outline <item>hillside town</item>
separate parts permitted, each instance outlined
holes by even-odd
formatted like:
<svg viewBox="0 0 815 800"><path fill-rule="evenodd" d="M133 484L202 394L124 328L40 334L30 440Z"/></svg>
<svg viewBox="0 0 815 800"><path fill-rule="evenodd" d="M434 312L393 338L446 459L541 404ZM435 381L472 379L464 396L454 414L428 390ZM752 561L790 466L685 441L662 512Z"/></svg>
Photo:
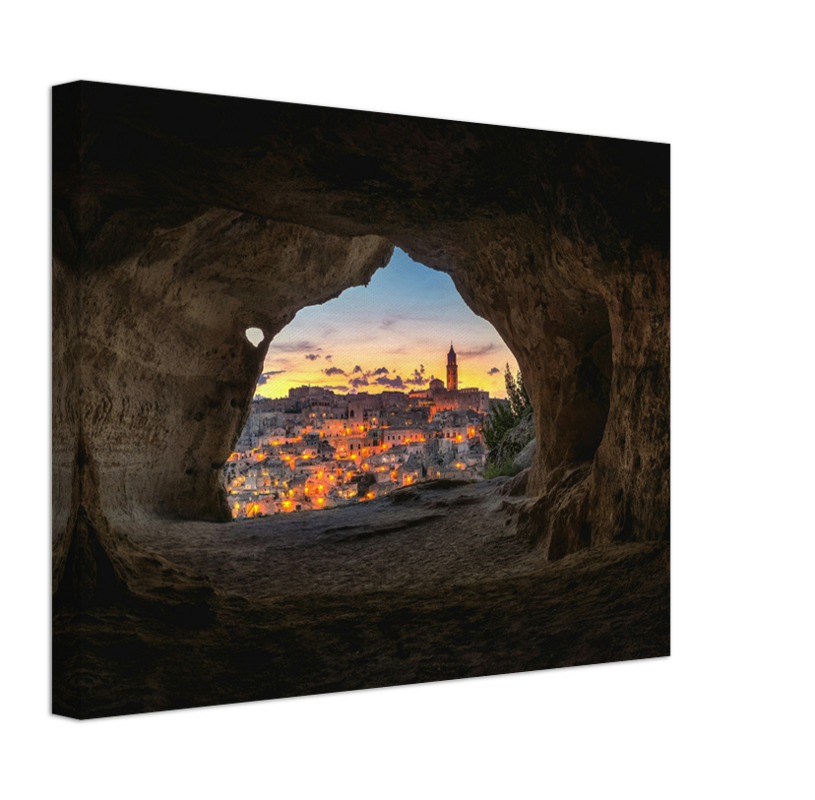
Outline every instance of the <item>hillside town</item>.
<svg viewBox="0 0 815 800"><path fill-rule="evenodd" d="M243 431L224 469L228 498L234 519L290 512L327 509L375 499L401 487L443 478L474 479L485 464L487 452L480 427L491 408L488 392L475 388L458 388L458 359L451 343L446 366L447 382L432 378L426 388L407 392L389 391L343 395L322 387L306 386L290 389L286 398L256 398Z"/></svg>

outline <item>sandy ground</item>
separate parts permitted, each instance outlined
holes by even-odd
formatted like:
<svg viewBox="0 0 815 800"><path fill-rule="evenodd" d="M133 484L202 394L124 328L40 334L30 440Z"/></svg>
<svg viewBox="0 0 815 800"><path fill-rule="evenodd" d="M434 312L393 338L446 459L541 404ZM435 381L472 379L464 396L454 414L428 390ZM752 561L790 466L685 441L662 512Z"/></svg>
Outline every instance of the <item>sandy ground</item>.
<svg viewBox="0 0 815 800"><path fill-rule="evenodd" d="M436 489L430 483L349 508L289 515L224 524L134 522L121 529L139 545L208 578L216 591L208 602L172 608L143 605L102 609L91 613L59 612L54 621L54 709L71 715L100 716L406 684L665 655L669 655L669 547L665 544L633 544L594 548L551 563L512 535L510 505L523 501L501 495L501 480Z"/></svg>

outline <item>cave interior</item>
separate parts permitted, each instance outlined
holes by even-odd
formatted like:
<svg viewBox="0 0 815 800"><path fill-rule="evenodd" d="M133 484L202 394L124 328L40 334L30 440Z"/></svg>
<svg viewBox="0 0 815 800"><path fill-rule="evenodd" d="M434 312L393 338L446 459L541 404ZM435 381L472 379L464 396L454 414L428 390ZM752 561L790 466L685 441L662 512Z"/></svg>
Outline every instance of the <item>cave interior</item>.
<svg viewBox="0 0 815 800"><path fill-rule="evenodd" d="M669 653L670 146L663 144L79 81L53 88L52 104L52 479L54 712L83 718L664 655ZM532 402L538 443L533 464L516 478L415 492L384 510L355 509L349 527L380 543L384 582L330 583L317 590L307 580L322 569L319 557L296 564L305 576L285 591L296 562L255 575L245 564L220 573L224 542L235 535L220 473L244 425L270 343L303 306L326 302L350 286L365 285L397 248L451 277L467 306L494 326L517 360ZM468 521L458 545L472 547L476 561L500 545L523 569L487 561L457 588L432 578L430 562L415 562L409 589L393 576L416 558L417 538L458 515ZM366 557L359 541L310 523L246 522L258 537L305 535L337 547L339 572ZM256 346L245 337L251 327L264 336ZM482 544L466 538L483 525Z"/></svg>

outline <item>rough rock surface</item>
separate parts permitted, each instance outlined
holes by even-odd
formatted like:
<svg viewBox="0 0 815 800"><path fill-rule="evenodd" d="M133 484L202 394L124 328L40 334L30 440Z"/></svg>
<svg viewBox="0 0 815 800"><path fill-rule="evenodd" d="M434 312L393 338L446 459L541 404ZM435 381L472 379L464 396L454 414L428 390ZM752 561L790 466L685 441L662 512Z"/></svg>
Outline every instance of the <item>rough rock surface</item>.
<svg viewBox="0 0 815 800"><path fill-rule="evenodd" d="M502 465L505 461L514 459L529 443L531 439L535 438L536 432L534 414L530 413L525 416L516 424L514 428L507 432L499 446L489 453L488 460L490 464Z"/></svg>
<svg viewBox="0 0 815 800"><path fill-rule="evenodd" d="M663 655L669 655L669 552L664 542L595 547L555 562L544 562L538 549L521 542L507 523L521 498L505 498L506 478L469 484L459 481L436 482L403 489L369 504L307 514L221 524L179 521L161 526L136 518L122 528L134 548L160 550L181 568L207 577L212 593L204 602L177 603L161 613L146 605L119 603L79 616L67 606L60 609L55 620L54 671L58 712L87 717L405 684ZM81 637L82 655L76 658L76 637Z"/></svg>
<svg viewBox="0 0 815 800"><path fill-rule="evenodd" d="M95 606L156 597L163 581L173 602L203 603L199 580L125 539L122 527L137 519L163 531L170 520L227 518L217 476L246 416L267 343L304 305L322 302L352 285L365 283L397 245L421 263L449 273L466 303L494 325L516 357L535 411L538 447L508 528L548 560L604 543L665 540L669 529L669 147L665 145L87 83L56 87L53 98L53 586L59 606ZM256 350L241 335L246 327L261 327L267 338Z"/></svg>
<svg viewBox="0 0 815 800"><path fill-rule="evenodd" d="M537 453L537 439L533 437L512 460L512 465L514 470L521 471L530 468L534 462L536 451Z"/></svg>

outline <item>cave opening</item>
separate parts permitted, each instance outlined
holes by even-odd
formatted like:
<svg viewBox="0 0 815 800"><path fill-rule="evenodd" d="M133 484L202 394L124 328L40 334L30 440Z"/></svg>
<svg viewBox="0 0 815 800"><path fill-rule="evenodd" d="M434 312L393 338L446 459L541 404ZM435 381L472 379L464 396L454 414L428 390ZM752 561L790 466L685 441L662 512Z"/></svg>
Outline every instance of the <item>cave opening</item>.
<svg viewBox="0 0 815 800"><path fill-rule="evenodd" d="M494 327L468 307L449 275L422 265L397 248L387 266L376 271L367 285L349 288L325 303L305 307L270 341L247 420L222 473L233 520L300 510L322 510L373 500L401 487L444 478L475 479L485 469L488 453L482 428L495 402L506 402L505 369L518 376L518 362ZM261 329L248 329L245 336L255 348L264 340Z"/></svg>

